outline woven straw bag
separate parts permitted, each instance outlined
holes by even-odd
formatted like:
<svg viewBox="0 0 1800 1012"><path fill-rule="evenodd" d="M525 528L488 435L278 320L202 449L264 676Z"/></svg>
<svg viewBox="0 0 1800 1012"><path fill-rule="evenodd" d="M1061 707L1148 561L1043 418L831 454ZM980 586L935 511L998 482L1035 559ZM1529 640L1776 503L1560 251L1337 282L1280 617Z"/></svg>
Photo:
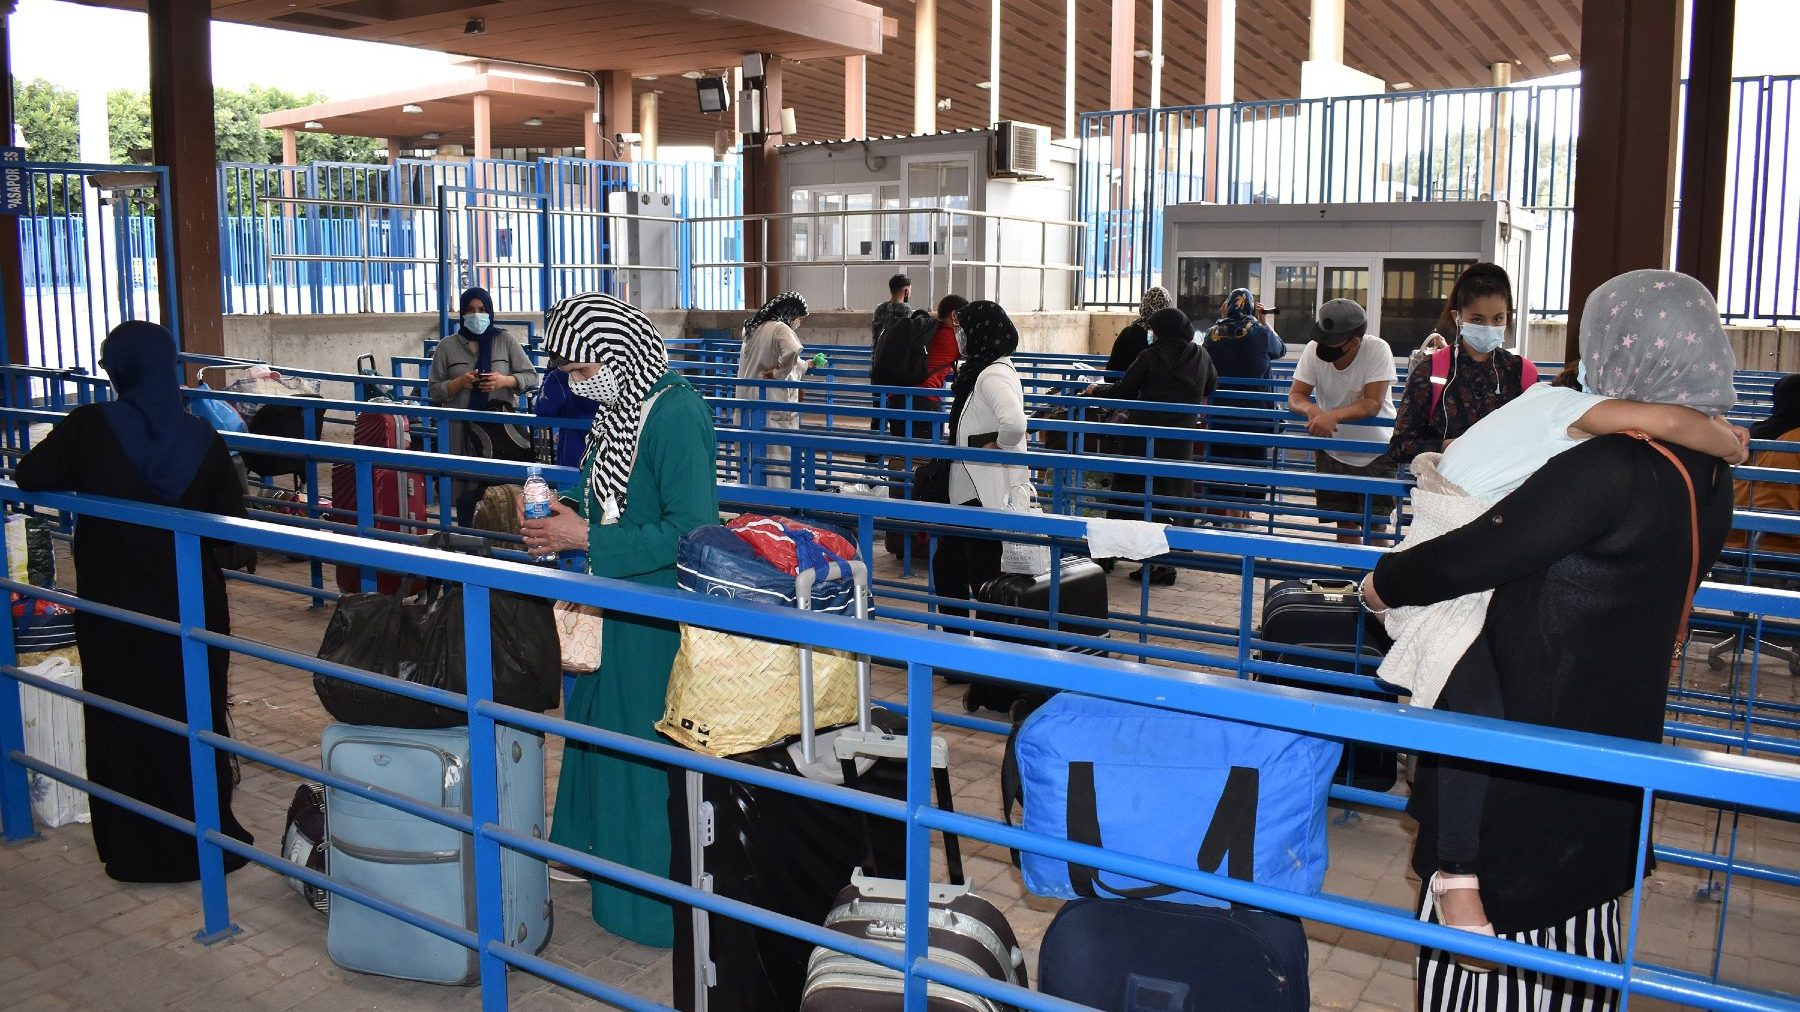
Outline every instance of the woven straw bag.
<svg viewBox="0 0 1800 1012"><path fill-rule="evenodd" d="M564 602L556 602L552 612L557 632L563 671L576 674L594 673L600 668L602 636L604 617L601 609L593 606Z"/></svg>
<svg viewBox="0 0 1800 1012"><path fill-rule="evenodd" d="M799 691L800 647L754 639L683 624L680 649L674 661L667 690L665 715L655 728L686 748L720 757L760 749L802 732ZM855 723L857 716L857 661L851 654L819 649L812 652L817 728Z"/></svg>

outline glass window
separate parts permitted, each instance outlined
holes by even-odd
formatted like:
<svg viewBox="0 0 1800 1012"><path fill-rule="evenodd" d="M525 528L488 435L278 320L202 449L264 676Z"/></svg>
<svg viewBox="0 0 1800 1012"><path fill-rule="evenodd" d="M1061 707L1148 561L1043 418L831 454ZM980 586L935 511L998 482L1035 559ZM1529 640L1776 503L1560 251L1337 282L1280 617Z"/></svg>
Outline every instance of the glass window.
<svg viewBox="0 0 1800 1012"><path fill-rule="evenodd" d="M1318 293L1319 269L1315 264L1298 265L1274 265L1274 308L1278 311L1273 322L1274 328L1282 339L1297 349L1309 341L1319 305Z"/></svg>
<svg viewBox="0 0 1800 1012"><path fill-rule="evenodd" d="M1323 301L1343 298L1353 300L1366 309L1369 307L1369 288L1370 272L1365 268L1350 268L1326 266L1325 271L1325 284L1321 297Z"/></svg>
<svg viewBox="0 0 1800 1012"><path fill-rule="evenodd" d="M959 159L952 161L909 163L906 173L907 206L915 208L939 208L966 211L971 205L971 174L968 160ZM939 215L910 215L908 231L911 256L951 253L955 256L966 256L968 251L969 218L961 216Z"/></svg>
<svg viewBox="0 0 1800 1012"><path fill-rule="evenodd" d="M903 229L902 215L895 213L881 215L879 230L881 246L879 252L880 259L895 260L899 255L899 245ZM879 208L884 211L897 211L901 206L901 188L897 183L879 186Z"/></svg>
<svg viewBox="0 0 1800 1012"><path fill-rule="evenodd" d="M1380 336L1389 343L1397 355L1406 355L1421 345L1426 337L1436 328L1456 278L1474 262L1469 260L1435 260L1387 259L1383 264Z"/></svg>
<svg viewBox="0 0 1800 1012"><path fill-rule="evenodd" d="M875 215L864 213L848 217L845 221L849 254L854 257L870 257L875 255L874 244L877 224ZM869 212L875 209L875 195L871 192L852 192L845 195L845 209L854 212Z"/></svg>
<svg viewBox="0 0 1800 1012"><path fill-rule="evenodd" d="M843 210L845 205L845 194L822 192L817 195L816 210L821 213L814 218L817 239L816 246L816 258L820 260L842 258L844 248L843 241L845 222L842 216L831 213Z"/></svg>
<svg viewBox="0 0 1800 1012"><path fill-rule="evenodd" d="M1247 288L1260 299L1262 261L1258 258L1181 257L1176 292L1177 306L1201 327L1208 321L1217 319L1226 296L1235 288Z"/></svg>
<svg viewBox="0 0 1800 1012"><path fill-rule="evenodd" d="M789 220L789 249L787 258L794 260L806 260L812 257L811 239L813 228L811 220L805 217L796 217ZM812 210L811 191L804 189L795 189L790 192L790 211L802 216Z"/></svg>

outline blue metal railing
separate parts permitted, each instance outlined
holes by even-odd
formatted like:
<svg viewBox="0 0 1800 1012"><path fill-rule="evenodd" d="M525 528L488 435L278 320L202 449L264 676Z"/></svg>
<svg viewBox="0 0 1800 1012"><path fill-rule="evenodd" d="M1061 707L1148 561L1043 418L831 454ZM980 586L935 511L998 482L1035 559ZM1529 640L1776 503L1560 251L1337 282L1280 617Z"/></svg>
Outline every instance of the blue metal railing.
<svg viewBox="0 0 1800 1012"><path fill-rule="evenodd" d="M1423 713L1363 700L829 617L753 606L546 570L82 496L30 494L0 483L0 501L170 530L175 540L179 621L149 619L63 596L76 607L179 636L184 644L188 719L153 721L189 738L196 810L192 821L166 815L24 754L17 685L30 685L137 719L147 716L107 700L55 686L18 669L10 624L0 625L0 812L9 841L32 834L24 773L33 770L195 835L201 856L202 940L215 941L234 934L223 871L223 854L232 852L463 944L480 953L483 1008L507 1008L505 967L515 966L588 996L643 1009L657 1006L508 944L499 924L501 846L562 861L599 878L874 960L904 975L906 1008L923 1010L926 983L933 980L1029 1010L1067 1009L1069 1005L930 961L924 930L932 831L945 831L1407 942L1464 952L1626 991L1711 1007L1794 1009L1796 998L1648 964L1639 954L1642 889L1634 895L1620 965L1516 945L1420 922L1413 912L1333 895L1305 896L1026 832L989 819L934 808L928 787L932 676L938 668L1013 679L1024 663L1041 685L1330 737L1372 741L1408 751L1451 755L1628 787L1645 798L1639 853L1648 853L1656 799L1678 798L1784 820L1800 819L1800 771L1792 765L1433 712ZM397 797L223 735L211 726L206 649L221 648L463 709L474 741L491 741L500 722L662 763L703 771L905 822L907 933L898 952L508 831L499 825L496 772L486 749L473 749L468 814ZM901 803L494 704L485 619L493 590L574 601L625 613L880 657L906 657L907 792ZM295 652L205 630L200 590L202 538L243 543L286 554L411 573L465 585L467 694L459 695L400 685ZM344 886L221 834L213 768L218 750L311 778L468 834L474 839L476 912L472 928L436 921L392 901ZM1182 532L1189 545L1256 559L1364 568L1377 553L1343 546L1289 544L1234 535ZM1700 606L1800 619L1800 595L1706 586ZM39 589L5 580L8 589L49 597ZM759 491L762 498L799 505L779 492Z"/></svg>
<svg viewBox="0 0 1800 1012"><path fill-rule="evenodd" d="M1161 209L1171 203L1203 200L1217 203L1374 202L1504 199L1537 214L1539 222L1530 268L1537 313L1553 316L1566 314L1569 243L1573 219L1575 140L1579 116L1578 84L1397 93L1333 99L1287 100L1097 112L1082 116L1079 217L1088 224L1087 305L1135 307L1139 294L1162 275ZM1792 131L1799 77L1740 78L1733 82L1728 203L1719 307L1729 320L1778 321L1800 319L1800 139Z"/></svg>

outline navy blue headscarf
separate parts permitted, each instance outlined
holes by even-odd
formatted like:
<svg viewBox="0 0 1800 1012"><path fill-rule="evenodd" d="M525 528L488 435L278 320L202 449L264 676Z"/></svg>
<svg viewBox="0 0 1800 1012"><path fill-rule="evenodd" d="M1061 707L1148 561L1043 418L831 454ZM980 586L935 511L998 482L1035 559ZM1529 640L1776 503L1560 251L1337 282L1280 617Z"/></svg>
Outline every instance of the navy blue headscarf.
<svg viewBox="0 0 1800 1012"><path fill-rule="evenodd" d="M469 331L465 325L459 326L458 336L476 344L477 358L473 370L484 373L491 371L493 342L497 329L492 322L494 309L491 297L485 289L474 286L464 291L459 298L459 317L468 315L473 300L479 299L490 319L489 325L485 332L479 335ZM488 393L470 387L468 410L476 411L485 410L489 403Z"/></svg>
<svg viewBox="0 0 1800 1012"><path fill-rule="evenodd" d="M132 320L112 329L101 348L101 363L113 386L115 400L103 404L103 414L126 456L148 489L170 504L178 503L192 482L217 435L209 424L186 410L178 379L176 344L170 332L158 324Z"/></svg>

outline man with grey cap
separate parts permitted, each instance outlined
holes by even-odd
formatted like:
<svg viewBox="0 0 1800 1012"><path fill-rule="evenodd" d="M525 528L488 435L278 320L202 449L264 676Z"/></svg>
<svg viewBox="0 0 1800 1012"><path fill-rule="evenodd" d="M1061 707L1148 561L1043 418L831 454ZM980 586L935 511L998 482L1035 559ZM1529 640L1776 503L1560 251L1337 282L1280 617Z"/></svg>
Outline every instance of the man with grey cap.
<svg viewBox="0 0 1800 1012"><path fill-rule="evenodd" d="M1368 418L1394 419L1396 414L1390 390L1398 375L1390 348L1382 339L1368 333L1364 308L1351 299L1332 299L1320 308L1309 344L1299 358L1287 401L1290 409L1306 418L1308 432L1316 437L1371 442L1373 453L1336 449L1315 453L1315 468L1321 474L1393 478L1398 467L1384 449L1392 431L1387 427L1351 424ZM1359 543L1366 499L1370 541L1378 543L1396 503L1395 496L1320 489L1314 491L1317 508L1328 513L1352 515L1358 519L1336 518L1339 542Z"/></svg>

